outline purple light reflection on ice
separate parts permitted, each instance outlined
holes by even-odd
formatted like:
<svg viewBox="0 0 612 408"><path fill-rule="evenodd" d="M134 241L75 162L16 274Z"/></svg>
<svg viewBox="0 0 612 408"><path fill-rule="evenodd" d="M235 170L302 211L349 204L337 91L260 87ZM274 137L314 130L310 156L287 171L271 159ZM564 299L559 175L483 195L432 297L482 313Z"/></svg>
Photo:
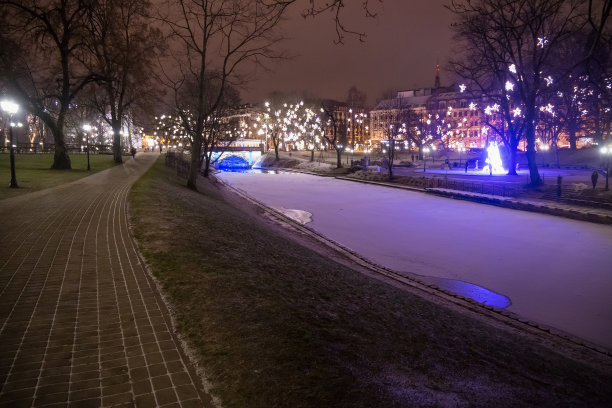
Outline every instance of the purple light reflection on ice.
<svg viewBox="0 0 612 408"><path fill-rule="evenodd" d="M503 295L494 292L480 286L458 280L445 278L431 277L422 277L420 278L430 284L434 284L440 288L468 298L470 298L480 303L492 306L496 308L503 309L511 305L511 302L509 298Z"/></svg>

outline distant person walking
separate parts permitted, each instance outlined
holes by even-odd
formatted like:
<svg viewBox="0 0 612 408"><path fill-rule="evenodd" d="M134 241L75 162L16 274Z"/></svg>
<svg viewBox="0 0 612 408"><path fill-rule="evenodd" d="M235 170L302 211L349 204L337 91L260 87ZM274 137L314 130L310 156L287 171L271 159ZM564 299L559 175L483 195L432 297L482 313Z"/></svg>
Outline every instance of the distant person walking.
<svg viewBox="0 0 612 408"><path fill-rule="evenodd" d="M594 170L591 176L591 179L593 188L595 190L598 179L598 174L597 170Z"/></svg>
<svg viewBox="0 0 612 408"><path fill-rule="evenodd" d="M131 154L133 158L135 158L136 150L133 146L130 151Z"/></svg>
<svg viewBox="0 0 612 408"><path fill-rule="evenodd" d="M162 145L160 142L159 146L160 154L162 153Z"/></svg>

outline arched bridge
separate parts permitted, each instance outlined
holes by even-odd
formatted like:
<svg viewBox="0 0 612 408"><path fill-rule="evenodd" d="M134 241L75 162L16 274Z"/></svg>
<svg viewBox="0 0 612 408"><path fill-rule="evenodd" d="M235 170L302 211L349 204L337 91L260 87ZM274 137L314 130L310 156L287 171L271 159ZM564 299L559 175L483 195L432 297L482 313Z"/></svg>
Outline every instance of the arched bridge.
<svg viewBox="0 0 612 408"><path fill-rule="evenodd" d="M243 169L247 169L252 167L254 163L258 161L262 154L262 147L246 146L231 146L220 148L213 152L213 157L212 157L215 167L221 170Z"/></svg>

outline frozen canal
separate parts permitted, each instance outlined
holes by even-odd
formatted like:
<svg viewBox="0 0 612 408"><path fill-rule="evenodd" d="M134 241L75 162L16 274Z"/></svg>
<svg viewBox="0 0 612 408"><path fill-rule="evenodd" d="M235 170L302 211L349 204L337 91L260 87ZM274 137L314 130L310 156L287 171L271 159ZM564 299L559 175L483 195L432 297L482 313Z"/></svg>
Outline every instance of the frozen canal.
<svg viewBox="0 0 612 408"><path fill-rule="evenodd" d="M468 282L505 296L511 303L506 309L529 319L571 333L612 350L612 227L433 196L421 193L295 173L221 173L220 177L258 200L272 207L301 210L312 214L311 228L378 263L399 272Z"/></svg>

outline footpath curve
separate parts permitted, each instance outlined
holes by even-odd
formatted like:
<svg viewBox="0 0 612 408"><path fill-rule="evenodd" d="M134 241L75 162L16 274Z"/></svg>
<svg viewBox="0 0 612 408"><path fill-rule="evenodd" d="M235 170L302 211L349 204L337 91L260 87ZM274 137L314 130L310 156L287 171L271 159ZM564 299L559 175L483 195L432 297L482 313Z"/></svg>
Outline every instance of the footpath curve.
<svg viewBox="0 0 612 408"><path fill-rule="evenodd" d="M202 385L173 330L170 315L154 281L148 273L129 230L127 197L131 186L157 159L159 155L142 153L121 165L66 185L0 201L0 214L4 215L0 228L0 390L0 407L39 406L164 406L191 407L212 406L210 397L202 391Z"/></svg>

